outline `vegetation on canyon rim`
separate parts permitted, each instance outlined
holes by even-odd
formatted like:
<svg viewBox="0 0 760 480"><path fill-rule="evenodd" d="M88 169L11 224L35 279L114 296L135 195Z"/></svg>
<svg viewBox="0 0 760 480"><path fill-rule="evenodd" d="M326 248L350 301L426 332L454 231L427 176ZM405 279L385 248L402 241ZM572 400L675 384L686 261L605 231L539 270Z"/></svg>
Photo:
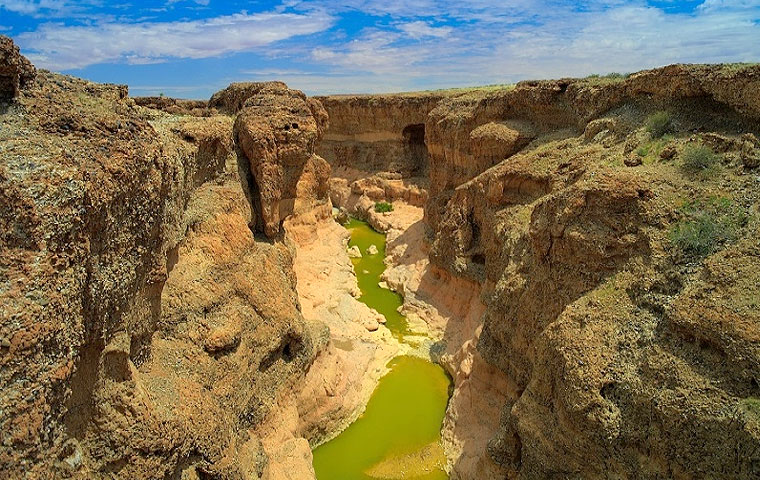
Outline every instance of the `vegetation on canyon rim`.
<svg viewBox="0 0 760 480"><path fill-rule="evenodd" d="M385 202L377 202L374 206L374 211L378 213L385 213L393 211L393 206L391 203Z"/></svg>
<svg viewBox="0 0 760 480"><path fill-rule="evenodd" d="M692 200L686 203L679 209L682 219L672 227L669 236L674 245L689 258L695 260L706 256L714 252L719 248L738 239L740 230L747 225L748 216L742 207L736 205L731 199L724 197L710 197L712 198Z"/></svg>
<svg viewBox="0 0 760 480"><path fill-rule="evenodd" d="M646 130L650 133L653 138L659 138L668 133L672 133L674 128L672 116L668 112L660 111L647 118L646 125Z"/></svg>
<svg viewBox="0 0 760 480"><path fill-rule="evenodd" d="M694 145L690 144L685 147L681 155L681 161L683 166L687 171L695 173L699 172L703 172L715 167L719 161L718 157L711 148L703 145Z"/></svg>
<svg viewBox="0 0 760 480"><path fill-rule="evenodd" d="M760 377L760 219L760 139L760 66L676 65L603 81L595 78L519 82L514 87L418 94L311 98L278 82L233 84L206 101L129 97L126 87L94 83L33 68L8 41L3 43L0 76L0 196L7 208L0 210L0 427L0 469L11 478L218 478L313 478L311 447L337 433L360 414L342 405L364 380L376 381L385 364L354 363L401 342L377 323L361 323L374 313L357 298L384 281L405 294L386 303L390 316L403 304L410 329L431 317L440 323L434 354L454 382L445 415L441 438L452 477L489 478L754 478L760 475ZM407 210L415 221L395 231L386 266L378 253L353 261L373 278L352 275L341 232L324 236L333 205L389 228ZM296 273L303 245L323 246L335 239L308 279ZM397 465L373 464L378 476L407 465L407 455ZM336 295L324 285L338 277L351 284ZM384 255L384 244L367 235L361 253L375 244ZM376 214L376 203L394 204L393 213ZM312 298L297 289L308 284Z"/></svg>

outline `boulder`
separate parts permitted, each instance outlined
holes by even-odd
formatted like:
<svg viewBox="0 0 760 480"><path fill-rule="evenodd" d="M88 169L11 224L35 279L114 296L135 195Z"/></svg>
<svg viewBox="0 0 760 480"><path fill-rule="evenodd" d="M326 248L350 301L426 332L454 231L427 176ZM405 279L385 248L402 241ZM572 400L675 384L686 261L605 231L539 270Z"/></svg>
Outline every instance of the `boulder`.
<svg viewBox="0 0 760 480"><path fill-rule="evenodd" d="M18 97L20 91L32 82L36 75L36 70L29 60L20 54L19 49L9 37L0 35L0 101L11 101Z"/></svg>
<svg viewBox="0 0 760 480"><path fill-rule="evenodd" d="M660 154L660 159L667 161L674 159L677 155L678 151L675 145L669 144L663 148Z"/></svg>
<svg viewBox="0 0 760 480"><path fill-rule="evenodd" d="M642 157L637 154L633 154L624 158L624 163L626 166L633 167L641 165L643 161Z"/></svg>

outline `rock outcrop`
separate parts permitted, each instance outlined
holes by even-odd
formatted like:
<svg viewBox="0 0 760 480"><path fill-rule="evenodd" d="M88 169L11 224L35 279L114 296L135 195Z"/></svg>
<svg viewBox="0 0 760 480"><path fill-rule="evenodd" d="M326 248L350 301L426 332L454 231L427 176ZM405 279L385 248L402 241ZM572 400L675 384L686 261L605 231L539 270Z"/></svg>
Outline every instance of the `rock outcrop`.
<svg viewBox="0 0 760 480"><path fill-rule="evenodd" d="M301 92L291 90L279 83L249 84L239 92L231 87L221 98L231 97L224 102L217 97L210 103L221 102L225 105L242 105L235 123L235 136L243 156L247 159L252 177L249 186L249 192L256 216L252 226L255 231L262 231L271 238L279 234L282 221L289 215L302 213L329 201L328 192L329 164L314 152L327 126L327 115L319 102L308 98Z"/></svg>
<svg viewBox="0 0 760 480"><path fill-rule="evenodd" d="M751 478L760 475L759 369L760 333L756 296L758 277L752 270L758 250L757 207L760 191L754 178L760 73L757 66L674 66L616 78L523 82L512 88L476 90L442 98L424 119L430 178L425 215L434 266L479 286L483 303L482 332L474 337L478 355L468 356L466 347L440 359L455 378L455 392L444 437L452 453L452 478L465 479L501 475L511 478ZM479 356L505 376L507 388L488 393L506 398L497 430L486 446L460 422L479 420L461 399L473 394L465 379ZM714 169L693 173L684 157L690 146L702 144L719 154ZM670 135L660 138L647 132L647 119L657 111L666 111L671 124ZM713 222L728 234L694 239L699 222ZM334 180L338 193L347 188Z"/></svg>
<svg viewBox="0 0 760 480"><path fill-rule="evenodd" d="M282 242L257 242L248 226L254 213L246 196L248 164L236 153L231 116L175 116L136 106L123 86L101 85L42 71L18 96L19 107L0 114L0 198L4 207L0 214L0 471L9 479L86 478L260 478L268 459L256 430L269 414L280 392L302 379L323 343L322 327L302 318L296 291L291 249ZM289 158L310 158L304 142L294 141ZM279 148L288 149L287 139L280 139ZM280 98L270 97L272 110Z"/></svg>
<svg viewBox="0 0 760 480"><path fill-rule="evenodd" d="M16 99L21 89L26 87L34 80L36 73L36 69L25 57L21 55L19 49L9 37L0 35L0 102L7 102Z"/></svg>

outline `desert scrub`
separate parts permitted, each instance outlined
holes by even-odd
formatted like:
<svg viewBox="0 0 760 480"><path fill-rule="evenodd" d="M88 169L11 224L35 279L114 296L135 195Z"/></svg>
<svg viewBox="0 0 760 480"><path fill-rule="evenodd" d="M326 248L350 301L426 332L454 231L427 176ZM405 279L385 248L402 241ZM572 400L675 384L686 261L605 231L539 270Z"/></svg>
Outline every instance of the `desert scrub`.
<svg viewBox="0 0 760 480"><path fill-rule="evenodd" d="M393 211L393 205L387 202L379 202L375 203L374 208L375 212L380 213L384 213Z"/></svg>
<svg viewBox="0 0 760 480"><path fill-rule="evenodd" d="M706 171L712 169L718 162L718 157L709 147L702 145L688 145L681 154L681 162L684 169L692 173Z"/></svg>
<svg viewBox="0 0 760 480"><path fill-rule="evenodd" d="M637 148L636 153L643 159L645 164L654 163L659 157L665 147L673 140L673 135L667 134L655 140L652 140L641 145Z"/></svg>
<svg viewBox="0 0 760 480"><path fill-rule="evenodd" d="M696 259L704 257L713 253L723 246L736 240L739 235L739 231L747 224L747 215L744 209L734 204L731 199L724 197L713 197L692 201L684 204L679 210L683 218L669 231L669 238L672 244L684 255L690 259Z"/></svg>
<svg viewBox="0 0 760 480"><path fill-rule="evenodd" d="M601 84L610 83L614 83L618 82L623 81L628 78L631 74L625 73L613 72L608 74L603 75L597 74L592 74L585 77L585 80L591 83Z"/></svg>
<svg viewBox="0 0 760 480"><path fill-rule="evenodd" d="M742 410L756 419L760 420L760 399L752 397L741 399L739 403Z"/></svg>
<svg viewBox="0 0 760 480"><path fill-rule="evenodd" d="M659 138L673 131L673 123L671 115L667 112L663 111L659 111L648 117L646 121L646 129L653 138Z"/></svg>

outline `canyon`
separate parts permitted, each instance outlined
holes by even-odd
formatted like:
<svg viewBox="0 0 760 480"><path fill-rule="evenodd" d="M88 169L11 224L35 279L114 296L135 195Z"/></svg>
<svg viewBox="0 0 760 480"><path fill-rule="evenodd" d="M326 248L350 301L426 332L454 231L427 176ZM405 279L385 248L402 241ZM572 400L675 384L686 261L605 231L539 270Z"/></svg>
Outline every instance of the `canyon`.
<svg viewBox="0 0 760 480"><path fill-rule="evenodd" d="M6 478L315 479L311 450L335 438L360 417L393 358L415 356L440 364L453 382L439 437L450 479L759 478L760 471L760 65L674 65L620 77L527 81L510 86L382 95L307 96L278 82L233 84L204 101L129 96L126 86L95 83L34 68L8 39L0 36L0 423L0 470ZM389 319L363 302L348 247L350 232L341 225L350 217L362 219L387 238L382 286L399 293L409 331L401 338L384 325ZM415 478L379 470L375 478Z"/></svg>

